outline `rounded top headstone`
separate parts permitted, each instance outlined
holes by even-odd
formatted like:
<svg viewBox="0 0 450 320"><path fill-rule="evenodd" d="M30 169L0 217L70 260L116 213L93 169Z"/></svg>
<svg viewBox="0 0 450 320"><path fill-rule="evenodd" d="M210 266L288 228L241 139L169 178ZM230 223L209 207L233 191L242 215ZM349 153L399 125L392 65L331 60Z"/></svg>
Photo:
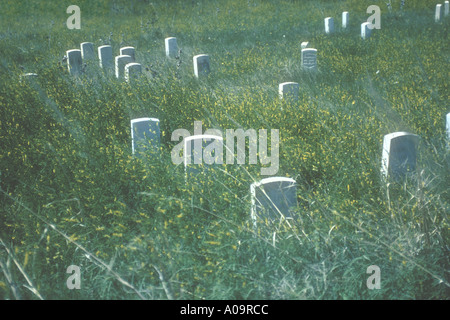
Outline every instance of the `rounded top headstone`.
<svg viewBox="0 0 450 320"><path fill-rule="evenodd" d="M270 178L265 178L257 182L253 183L254 186L261 186L267 184L269 184L275 182L284 182L295 183L297 182L293 179L288 177L268 177Z"/></svg>
<svg viewBox="0 0 450 320"><path fill-rule="evenodd" d="M140 118L132 119L131 122L132 124L142 122L148 121L159 122L159 119L155 118L145 117Z"/></svg>

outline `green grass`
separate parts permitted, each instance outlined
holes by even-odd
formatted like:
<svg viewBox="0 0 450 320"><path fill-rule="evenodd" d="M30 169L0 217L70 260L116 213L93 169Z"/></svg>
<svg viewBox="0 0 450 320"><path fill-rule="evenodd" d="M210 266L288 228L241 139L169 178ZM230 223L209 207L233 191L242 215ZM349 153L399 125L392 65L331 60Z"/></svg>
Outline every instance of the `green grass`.
<svg viewBox="0 0 450 320"><path fill-rule="evenodd" d="M390 14L384 1L237 1L76 1L81 9L81 30L69 30L66 26L68 1L1 1L0 10L0 297L7 299L448 299L449 276L448 237L450 202L450 156L445 139L445 114L449 112L449 17L439 24L434 23L434 1L407 1L402 12L395 0ZM298 219L293 225L270 226L254 231L250 217L250 183L261 178L259 165L227 165L227 174L198 183L185 184L183 166L173 165L169 154L177 142L170 141L172 132L180 127L193 131L194 121L203 121L203 129L280 129L280 169L277 175L295 178L298 184ZM137 47L137 60L150 69L145 78L131 86L105 74L93 62L82 77L73 79L61 62L66 50L77 48L83 41L112 45L115 55L125 44ZM418 174L409 182L384 186L380 179L381 156L383 135L396 131L407 131L420 135ZM161 158L138 160L131 156L130 118L155 117L161 120L162 138ZM367 19L366 8L373 3L382 8L382 25L369 40L361 41L359 34L360 23ZM300 43L307 40L318 52L318 74L305 74L300 68ZM288 105L278 100L278 84L289 80L300 83L300 102ZM208 79L198 80L193 77L192 56L202 53L210 54L212 72ZM182 51L180 65L164 56L164 37L175 36ZM81 290L69 290L66 285L68 266L77 264L81 269ZM366 285L368 266L377 264L381 271L381 289L369 290ZM327 37L323 31L323 18L334 15L337 32ZM350 30L340 30L341 11L350 11ZM20 81L20 73L35 72L40 75L35 82Z"/></svg>

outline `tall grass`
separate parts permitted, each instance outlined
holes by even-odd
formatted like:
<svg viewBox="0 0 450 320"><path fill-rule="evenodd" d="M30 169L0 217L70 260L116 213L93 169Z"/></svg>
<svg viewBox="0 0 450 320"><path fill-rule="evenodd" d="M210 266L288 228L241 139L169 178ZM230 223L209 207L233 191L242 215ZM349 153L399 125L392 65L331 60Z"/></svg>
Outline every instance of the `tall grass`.
<svg viewBox="0 0 450 320"><path fill-rule="evenodd" d="M449 151L446 144L444 116L448 111L448 19L437 25L433 19L435 1L409 1L402 12L395 1L393 11L389 14L383 1L371 1L382 8L382 28L366 41L359 39L359 24L367 18L367 5L360 1L115 1L80 1L82 30L67 30L65 23L70 2L30 1L23 5L9 0L0 2L0 144L0 296L6 299L410 299L448 299L448 214L450 207ZM173 165L169 154L178 141L171 141L171 133L180 127L193 131L194 121L203 121L203 129L280 129L280 176L294 177L298 184L298 218L294 223L253 227L250 217L250 184L261 178L259 165L228 165L213 178L206 176L195 183L185 183L184 167ZM86 40L96 45L111 44L116 54L124 44L137 47L137 60L146 67L145 77L131 86L103 73L93 62L87 66L87 73L78 78L70 77L62 60L66 50L76 48ZM410 181L385 186L380 179L382 135L403 130L421 135L417 175ZM131 154L129 119L146 116L160 118L163 143L160 158L135 159ZM300 43L305 40L318 50L318 74L305 74L300 67ZM300 82L300 102L288 105L278 99L277 84L288 81ZM201 53L210 54L212 72L207 79L198 80L193 77L192 56ZM178 60L167 60L164 55L164 37L176 36L182 51ZM82 282L80 290L66 288L67 266L80 265ZM366 285L369 265L381 267L381 289L369 290ZM323 18L334 15L337 34L323 35ZM350 11L350 30L339 30L340 12ZM38 72L38 79L29 82L19 79L22 72Z"/></svg>

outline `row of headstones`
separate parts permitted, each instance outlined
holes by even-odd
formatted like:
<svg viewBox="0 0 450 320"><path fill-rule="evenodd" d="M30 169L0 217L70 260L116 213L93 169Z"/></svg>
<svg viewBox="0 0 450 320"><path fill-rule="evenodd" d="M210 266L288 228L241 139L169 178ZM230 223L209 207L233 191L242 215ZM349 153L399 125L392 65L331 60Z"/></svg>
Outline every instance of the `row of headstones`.
<svg viewBox="0 0 450 320"><path fill-rule="evenodd" d="M135 62L135 47L124 47L120 49L120 54L113 59L113 53L111 45L104 45L99 47L98 48L98 52L99 64L102 69L108 69L115 66L115 74L117 79L124 79L128 82L142 73L142 65ZM81 49L74 49L66 51L67 65L70 74L75 75L81 73L83 66L83 60L91 60L95 58L93 43L88 42L84 42L80 44ZM194 67L194 75L197 77L209 74L210 70L209 56L205 54L201 54L193 57ZM166 57L175 58L179 52L178 49L177 39L174 37L165 38L165 45Z"/></svg>
<svg viewBox="0 0 450 320"><path fill-rule="evenodd" d="M435 22L441 22L442 20L442 4L437 4L435 8ZM444 16L446 17L449 15L450 5L449 1L445 1L444 4Z"/></svg>
<svg viewBox="0 0 450 320"><path fill-rule="evenodd" d="M125 78L126 81L130 81L132 77L135 77L142 73L142 68L141 64L135 62L135 49L132 47L125 47L120 49L120 55L115 57L115 73L117 78ZM81 50L75 49L66 51L68 69L71 74L78 74L82 71L83 67L82 61L93 59L95 57L93 44L89 42L85 42L81 44ZM302 42L301 63L302 68L308 70L317 70L317 50L312 48L306 48L307 42ZM210 73L210 60L208 54L201 54L193 57L194 70L194 74L197 78ZM106 69L113 66L113 60L112 47L108 45L98 47L99 64L101 68ZM176 37L169 37L165 39L165 45L166 57L175 58L178 52L178 46ZM371 34L370 22L365 22L361 24L361 37L366 40ZM325 32L329 34L334 32L334 20L331 16L324 19L325 25ZM442 5L437 3L435 13L435 21L440 22L442 18ZM347 28L349 24L349 13L346 11L342 13L342 28ZM449 16L449 1L445 1L444 6L444 16ZM28 73L21 76L24 77L37 77L36 73Z"/></svg>
<svg viewBox="0 0 450 320"><path fill-rule="evenodd" d="M317 49L311 48L301 48L301 66L303 70L317 71ZM208 75L210 72L210 59L209 55L205 54L201 54L193 57L194 71L194 75L198 78L204 75Z"/></svg>
<svg viewBox="0 0 450 320"><path fill-rule="evenodd" d="M120 55L115 57L116 78L124 78L128 81L131 79L131 75L139 75L142 71L142 65L135 63L135 52L133 47L126 47L120 49ZM94 55L93 43L86 42L81 44L81 50L71 50L67 51L69 73L76 73L82 68L82 59L92 59ZM317 70L317 49L311 48L306 48L308 42L302 43L301 58L301 65L303 69L310 70ZM199 77L210 73L210 59L208 54L201 54L193 57L194 73L195 77ZM112 49L110 45L105 45L98 48L98 54L101 68L107 68L112 65ZM178 52L178 46L176 37L170 37L165 39L165 45L166 57L175 58ZM372 29L369 22L365 22L361 24L361 36L364 40L370 37ZM325 33L329 34L334 33L334 18L328 17L324 19L325 27ZM342 28L347 28L349 24L349 12L345 11L342 14ZM435 20L437 22L441 21L442 4L436 5ZM444 6L444 15L449 16L449 1L445 1Z"/></svg>
<svg viewBox="0 0 450 320"><path fill-rule="evenodd" d="M119 79L124 79L128 82L133 78L138 76L142 73L142 68L141 64L137 63L136 60L135 48L130 46L120 48L120 54L116 56L113 63L113 53L111 45L104 45L99 47L98 48L99 64L101 68L106 69L112 68L115 64L115 76ZM95 59L94 46L92 42L84 42L80 44L80 49L74 49L66 51L66 55L68 70L71 75L77 75L83 72L83 61L93 60Z"/></svg>
<svg viewBox="0 0 450 320"><path fill-rule="evenodd" d="M361 25L361 30L360 34L362 39L366 39L370 37L371 33L371 23L369 22L363 22ZM325 27L325 32L326 34L330 34L335 32L334 23L334 18L330 17L328 17L324 19ZM349 23L349 13L346 11L342 13L342 28L345 29L348 27Z"/></svg>
<svg viewBox="0 0 450 320"><path fill-rule="evenodd" d="M335 32L334 21L334 17L328 17L324 19L325 34L330 34ZM363 22L361 25L361 38L366 39L370 37L372 28L370 22ZM439 23L442 19L442 5L437 3L435 11L435 21ZM349 13L346 11L342 13L342 28L345 29L349 26ZM445 17L449 15L449 1L445 1L444 6L444 15Z"/></svg>
<svg viewBox="0 0 450 320"><path fill-rule="evenodd" d="M282 218L293 218L292 208L297 207L297 185L294 179L286 177L270 177L251 184L250 188L251 200L251 216L254 223L259 219L265 220L267 218L273 221ZM386 182L389 177L397 181L401 180L405 177L416 172L417 152L420 136L406 132L394 132L384 136L382 154L381 175ZM140 118L131 120L132 155L137 155L150 152L157 153L160 147L160 128L159 119L153 118ZM194 135L184 139L183 156L186 176L190 173L197 171L188 168L192 163L198 164L203 162L196 158L200 156L194 152L195 145L200 145L204 150L213 140L223 144L223 137L214 135ZM447 113L446 120L447 137L450 144L450 113Z"/></svg>
<svg viewBox="0 0 450 320"><path fill-rule="evenodd" d="M115 69L116 77L120 79L124 77L127 82L131 79L132 75L139 75L142 71L142 66L135 62L135 49L132 47L125 47L120 49L120 55L115 57ZM94 48L92 43L88 42L81 43L81 50L70 50L66 53L69 72L72 74L78 74L82 68L82 59L94 59ZM301 60L301 65L303 69L310 70L317 70L317 49L311 48L306 48L308 42L302 43ZM201 54L193 57L194 71L195 77L199 77L210 73L210 59L208 54ZM103 69L112 67L113 63L112 47L108 45L98 47L98 53L100 65ZM169 37L165 39L165 47L166 57L175 58L178 52L178 46L176 37ZM361 38L366 39L371 36L371 23L365 22L361 24ZM333 17L328 17L324 19L325 29L325 33L330 34L335 32ZM342 14L342 28L345 29L349 26L349 12L345 11ZM437 23L441 20L442 4L436 5L435 19ZM444 8L444 15L448 17L449 11L449 1L445 1Z"/></svg>
<svg viewBox="0 0 450 320"><path fill-rule="evenodd" d="M317 71L317 49L311 48L307 48L309 42L303 42L301 45L301 66L303 70ZM209 60L209 56L205 54L194 56L194 73L196 77L203 74L208 74L210 71ZM366 39L370 37L371 33L370 22L365 22L361 24L361 38ZM334 32L334 20L331 16L324 19L325 23L325 33L329 34ZM349 13L345 10L342 14L342 26L344 29L348 27L349 21ZM447 0L445 3L445 16L449 15L448 14L449 3ZM438 11L440 16L440 4L436 8L436 16ZM166 43L166 53L167 51L167 41ZM290 83L288 84L295 86L294 84ZM167 39L173 39L172 37Z"/></svg>
<svg viewBox="0 0 450 320"><path fill-rule="evenodd" d="M135 62L135 47L124 47L120 49L120 55L115 57L115 74L118 79L125 79L128 83L133 77L137 77L142 72L142 68L141 64ZM82 49L74 49L66 51L67 65L70 74L75 75L81 73L83 66L83 60L91 60L95 57L93 44L89 42L85 42L80 45ZM200 54L193 57L194 73L195 77L199 77L210 74L210 57L206 54ZM301 65L303 69L310 70L317 70L317 49L309 48L304 47L301 51ZM105 69L112 68L113 64L113 57L112 48L109 44L98 47L98 53L100 68ZM178 52L178 47L176 37L170 37L165 39L166 56L174 58Z"/></svg>
<svg viewBox="0 0 450 320"><path fill-rule="evenodd" d="M327 34L331 34L335 32L335 28L334 19L333 17L326 17L324 20L325 33ZM343 12L342 13L342 28L345 29L348 27L349 23L349 12L345 11ZM361 30L361 36L364 38L365 38L365 36L363 37L363 27Z"/></svg>

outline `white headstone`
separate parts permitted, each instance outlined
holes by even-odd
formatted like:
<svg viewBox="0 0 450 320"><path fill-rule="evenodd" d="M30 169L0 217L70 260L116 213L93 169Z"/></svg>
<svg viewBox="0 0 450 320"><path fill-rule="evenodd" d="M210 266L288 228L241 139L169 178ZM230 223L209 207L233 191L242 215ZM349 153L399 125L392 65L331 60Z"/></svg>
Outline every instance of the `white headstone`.
<svg viewBox="0 0 450 320"><path fill-rule="evenodd" d="M317 49L311 48L306 48L301 50L301 65L304 70L313 70L313 71L317 70Z"/></svg>
<svg viewBox="0 0 450 320"><path fill-rule="evenodd" d="M34 73L25 73L20 76L20 79L23 80L36 79L38 76L38 74Z"/></svg>
<svg viewBox="0 0 450 320"><path fill-rule="evenodd" d="M133 155L141 155L144 153L158 153L160 146L160 130L159 119L153 118L139 118L131 120L131 129L132 147L132 151Z"/></svg>
<svg viewBox="0 0 450 320"><path fill-rule="evenodd" d="M444 6L444 15L446 18L449 14L449 12L450 6L449 1L445 1Z"/></svg>
<svg viewBox="0 0 450 320"><path fill-rule="evenodd" d="M250 185L251 201L251 217L256 227L257 220L264 221L267 219L273 222L280 221L280 219L293 219L292 208L297 207L297 185L295 179L284 177L270 177L254 183Z"/></svg>
<svg viewBox="0 0 450 320"><path fill-rule="evenodd" d="M184 140L184 146L183 153L186 177L187 178L192 175L202 172L208 171L208 168L215 164L223 165L223 137L216 135L202 134L204 135L197 135L186 137Z"/></svg>
<svg viewBox="0 0 450 320"><path fill-rule="evenodd" d="M81 50L77 49L74 49L66 51L68 69L70 74L73 75L77 75L81 73L82 71L82 63Z"/></svg>
<svg viewBox="0 0 450 320"><path fill-rule="evenodd" d="M370 24L370 22L365 22L361 24L361 37L362 39L366 39L370 37L371 33Z"/></svg>
<svg viewBox="0 0 450 320"><path fill-rule="evenodd" d="M99 61L100 67L104 69L111 68L113 68L114 64L112 48L110 45L104 45L99 47L98 46L98 51Z"/></svg>
<svg viewBox="0 0 450 320"><path fill-rule="evenodd" d="M280 98L284 100L293 102L297 102L299 98L299 84L295 82L287 82L279 84L279 94Z"/></svg>
<svg viewBox="0 0 450 320"><path fill-rule="evenodd" d="M450 146L450 114L449 112L446 116L446 127L448 142Z"/></svg>
<svg viewBox="0 0 450 320"><path fill-rule="evenodd" d="M395 133L388 134L384 136L383 145L381 174L385 180L389 176L396 180L402 178L408 174L416 171L417 148L419 141L419 136L417 135L405 132L393 132Z"/></svg>
<svg viewBox="0 0 450 320"><path fill-rule="evenodd" d="M125 66L128 64L133 62L131 57L127 55L120 55L115 57L115 72L116 78L121 79L125 78L124 77L125 71Z"/></svg>
<svg viewBox="0 0 450 320"><path fill-rule="evenodd" d="M120 48L120 55L127 55L131 57L132 58L132 62L135 62L135 49L134 47L128 46L129 47L124 47Z"/></svg>
<svg viewBox="0 0 450 320"><path fill-rule="evenodd" d="M178 53L178 49L177 40L175 37L169 37L165 39L165 48L166 56L170 58L174 58L176 57Z"/></svg>
<svg viewBox="0 0 450 320"><path fill-rule="evenodd" d="M84 42L80 44L82 59L85 60L90 60L95 59L94 47L93 43L89 42Z"/></svg>
<svg viewBox="0 0 450 320"><path fill-rule="evenodd" d="M142 68L141 64L133 62L126 65L125 66L125 75L124 75L126 82L130 82L134 79L138 78L142 73Z"/></svg>
<svg viewBox="0 0 450 320"><path fill-rule="evenodd" d="M194 75L198 78L202 76L207 75L210 73L210 60L208 55L206 54L201 54L193 57L194 71Z"/></svg>
<svg viewBox="0 0 450 320"><path fill-rule="evenodd" d="M309 43L310 42L302 42L301 45L301 49L304 49L308 47Z"/></svg>
<svg viewBox="0 0 450 320"><path fill-rule="evenodd" d="M342 12L342 28L344 28L344 29L348 27L349 21L349 12L345 11L346 12Z"/></svg>
<svg viewBox="0 0 450 320"><path fill-rule="evenodd" d="M435 22L440 22L442 17L442 6L441 4L437 4L435 10Z"/></svg>
<svg viewBox="0 0 450 320"><path fill-rule="evenodd" d="M326 34L330 34L334 32L334 19L332 17L328 17L324 19L325 27L325 32Z"/></svg>

